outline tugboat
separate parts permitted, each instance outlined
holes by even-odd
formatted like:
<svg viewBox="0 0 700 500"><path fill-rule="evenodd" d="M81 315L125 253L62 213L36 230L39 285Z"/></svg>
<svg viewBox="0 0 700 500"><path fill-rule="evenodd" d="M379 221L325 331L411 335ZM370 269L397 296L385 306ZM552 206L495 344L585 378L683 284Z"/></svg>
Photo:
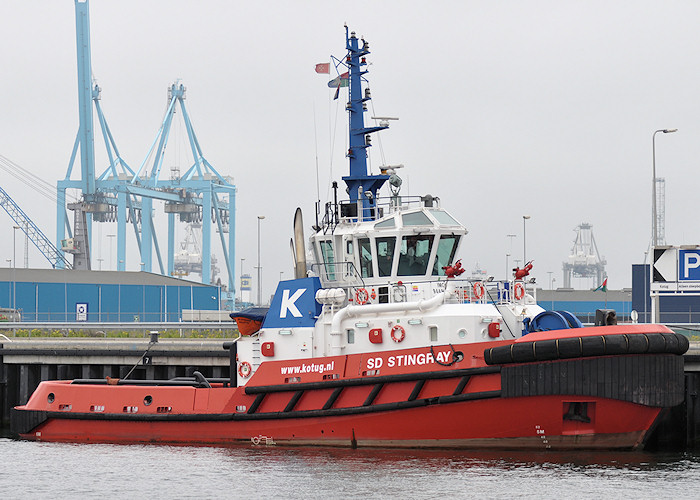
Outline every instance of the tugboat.
<svg viewBox="0 0 700 500"><path fill-rule="evenodd" d="M687 339L660 325L617 325L609 313L599 327L584 327L570 312L546 311L537 305L528 278L529 267L518 269L505 281L461 279L462 264L454 259L467 230L434 196L402 197L396 167L387 167L377 174L368 174L367 153L372 134L388 128L388 120L366 128L363 115L371 96L368 87L363 92L369 44L346 29L346 57L337 63L349 78L349 176L343 177L350 199L338 202L338 185L334 183L334 200L318 211L307 253L300 209L294 216L294 279L280 282L268 309L231 314L241 324L240 337L222 346L230 351L230 377L209 380L196 371L193 377L168 380L90 379L42 382L25 405L13 408L11 429L22 438L45 441L203 444L325 445L359 447L507 448L552 449L634 449L642 446L662 411L684 401L683 353L689 348ZM391 191L387 198L378 195L386 181Z"/></svg>

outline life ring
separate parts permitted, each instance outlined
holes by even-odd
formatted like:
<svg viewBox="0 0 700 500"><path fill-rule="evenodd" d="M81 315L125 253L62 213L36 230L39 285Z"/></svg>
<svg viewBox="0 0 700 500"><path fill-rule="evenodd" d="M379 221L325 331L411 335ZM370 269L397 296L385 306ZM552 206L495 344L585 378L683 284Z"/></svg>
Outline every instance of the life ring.
<svg viewBox="0 0 700 500"><path fill-rule="evenodd" d="M405 330L402 326L397 324L392 327L391 332L391 337L393 341L398 343L399 342L403 341L405 338Z"/></svg>
<svg viewBox="0 0 700 500"><path fill-rule="evenodd" d="M519 282L514 284L514 297L516 300L520 300L524 297L525 293L525 289L523 284Z"/></svg>
<svg viewBox="0 0 700 500"><path fill-rule="evenodd" d="M473 294L474 296L477 300L482 299L485 293L485 288L482 282L475 282L473 285Z"/></svg>
<svg viewBox="0 0 700 500"><path fill-rule="evenodd" d="M362 305L366 304L369 298L369 294L367 290L365 288L361 288L356 291L355 296L355 300L356 304Z"/></svg>
<svg viewBox="0 0 700 500"><path fill-rule="evenodd" d="M246 361L244 361L239 364L238 372L241 377L245 378L249 377L252 371L252 367L250 363Z"/></svg>

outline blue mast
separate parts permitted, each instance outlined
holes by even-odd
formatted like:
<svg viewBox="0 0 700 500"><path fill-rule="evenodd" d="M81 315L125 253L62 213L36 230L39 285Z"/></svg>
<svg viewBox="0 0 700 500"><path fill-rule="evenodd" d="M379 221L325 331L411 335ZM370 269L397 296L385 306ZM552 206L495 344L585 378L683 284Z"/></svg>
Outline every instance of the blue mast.
<svg viewBox="0 0 700 500"><path fill-rule="evenodd" d="M367 64L365 56L369 53L369 44L363 39L361 48L355 32L349 33L346 25L346 47L348 51L345 62L348 67L349 75L349 96L347 107L349 114L349 149L347 153L350 165L350 175L342 178L347 185L350 199L352 203L362 202L362 213L357 216L363 220L372 220L377 218L376 206L377 192L390 175L368 175L367 166L367 148L371 146L370 134L388 128L387 126L365 127L364 120L365 103L371 99L369 88L362 92L362 77L367 71L361 68Z"/></svg>

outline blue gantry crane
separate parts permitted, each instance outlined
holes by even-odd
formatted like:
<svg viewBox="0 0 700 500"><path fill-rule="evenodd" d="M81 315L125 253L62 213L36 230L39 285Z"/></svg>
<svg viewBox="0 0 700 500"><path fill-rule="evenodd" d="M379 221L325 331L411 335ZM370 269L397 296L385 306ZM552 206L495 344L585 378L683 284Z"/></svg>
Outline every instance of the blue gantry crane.
<svg viewBox="0 0 700 500"><path fill-rule="evenodd" d="M57 242L67 241L60 249L74 255L73 268L90 269L89 254L93 222L117 222L117 270L126 270L127 222L132 226L139 251L141 270L152 272L154 250L159 273L173 275L176 215L184 223L202 223L202 283L212 283L211 243L213 224L218 232L228 275L228 288L233 293L235 276L235 188L230 178L222 176L205 158L185 105L186 87L178 80L168 88L168 107L155 139L138 169L133 170L121 156L100 105L101 88L92 80L88 0L75 0L80 125L65 178L57 183ZM160 178L165 153L175 113L179 108L184 122L193 159L192 165L181 175L172 175L167 179ZM164 261L154 224L153 201L162 201L167 215L167 260ZM109 163L104 172L96 176L95 164L93 106L102 132ZM71 188L81 190L81 201L66 204L66 190ZM78 151L80 151L80 179L71 179ZM72 230L67 209L74 211Z"/></svg>
<svg viewBox="0 0 700 500"><path fill-rule="evenodd" d="M40 252L49 262L53 268L57 267L70 269L72 266L65 258L63 254L49 239L11 197L5 190L0 187L0 205L17 225L17 227L22 229L28 237Z"/></svg>

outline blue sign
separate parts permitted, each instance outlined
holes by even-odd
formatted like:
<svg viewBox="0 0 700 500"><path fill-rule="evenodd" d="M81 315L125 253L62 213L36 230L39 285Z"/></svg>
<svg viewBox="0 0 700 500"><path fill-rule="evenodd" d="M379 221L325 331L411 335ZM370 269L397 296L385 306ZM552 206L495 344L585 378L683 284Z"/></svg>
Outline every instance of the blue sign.
<svg viewBox="0 0 700 500"><path fill-rule="evenodd" d="M679 250L679 262L678 260L679 272L678 277L679 281L700 281L700 250Z"/></svg>
<svg viewBox="0 0 700 500"><path fill-rule="evenodd" d="M322 307L315 299L315 294L321 287L320 281L317 277L280 281L263 324L263 328L313 327Z"/></svg>

